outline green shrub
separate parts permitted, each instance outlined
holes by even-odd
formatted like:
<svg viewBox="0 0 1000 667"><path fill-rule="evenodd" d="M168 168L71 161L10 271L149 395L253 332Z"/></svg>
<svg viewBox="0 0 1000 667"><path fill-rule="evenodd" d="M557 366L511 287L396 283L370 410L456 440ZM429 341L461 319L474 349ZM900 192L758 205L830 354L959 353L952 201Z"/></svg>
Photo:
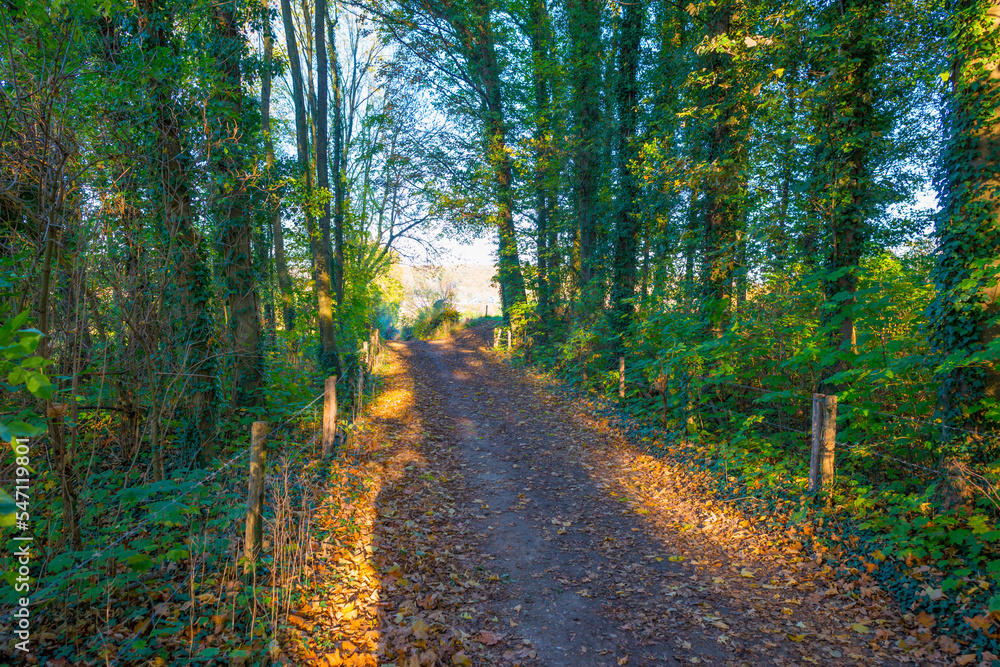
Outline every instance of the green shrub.
<svg viewBox="0 0 1000 667"><path fill-rule="evenodd" d="M424 340L436 339L446 336L459 327L461 316L448 299L440 299L430 306L422 309L418 312L414 322L410 328L412 337Z"/></svg>

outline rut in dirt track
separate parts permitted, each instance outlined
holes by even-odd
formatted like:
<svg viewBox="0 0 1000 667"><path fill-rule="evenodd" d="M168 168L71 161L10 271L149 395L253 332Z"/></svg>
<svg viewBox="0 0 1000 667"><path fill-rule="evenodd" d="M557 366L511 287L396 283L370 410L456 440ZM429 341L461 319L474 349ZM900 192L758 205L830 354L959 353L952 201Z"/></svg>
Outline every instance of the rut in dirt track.
<svg viewBox="0 0 1000 667"><path fill-rule="evenodd" d="M834 607L802 604L802 594L794 592L795 583L762 589L732 573L754 571L758 581L790 579L790 572L769 571L735 540L710 540L693 534L681 536L663 527L694 520L684 507L699 505L698 499L666 496L652 512L614 490L630 459L606 455L624 445L616 435L595 427L565 403L525 379L484 350L485 331L466 332L447 340L396 345L425 391L436 392L434 422L447 424L437 437L447 440L461 474L452 492L475 507L472 533L478 536L478 565L495 573L501 585L491 587L487 606L511 631L529 641L537 654L529 662L545 665L801 664L801 660L822 664L900 664L860 638L835 634L856 619ZM815 637L806 646L795 632ZM804 562L804 570L819 563Z"/></svg>

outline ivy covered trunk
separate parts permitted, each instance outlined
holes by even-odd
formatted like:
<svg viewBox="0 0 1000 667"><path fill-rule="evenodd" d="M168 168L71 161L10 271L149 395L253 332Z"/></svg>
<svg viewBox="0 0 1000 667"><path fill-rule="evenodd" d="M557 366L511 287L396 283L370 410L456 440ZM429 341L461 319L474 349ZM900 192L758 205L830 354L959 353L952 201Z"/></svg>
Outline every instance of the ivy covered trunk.
<svg viewBox="0 0 1000 667"><path fill-rule="evenodd" d="M735 41L730 34L737 11L736 1L728 0L709 8L706 23L708 31L703 57L704 107L711 112L702 121L705 125L704 140L706 165L708 172L703 185L704 199L703 263L701 279L701 310L702 326L707 335L719 337L726 328L730 312L733 281L736 271L735 245L742 218L741 209L745 186L741 172L744 147L741 142L742 126L739 118L740 92L736 67L728 44Z"/></svg>
<svg viewBox="0 0 1000 667"><path fill-rule="evenodd" d="M825 369L824 390L837 394L844 386L843 381L826 381L830 377L848 370L857 351L855 316L854 312L860 260L868 237L871 212L872 175L870 164L883 129L873 103L878 13L876 3L866 0L854 0L839 4L833 15L835 45L830 45L826 79L822 84L823 111L819 124L817 177L821 179L815 189L820 216L826 218L827 224L823 274L826 299L823 314L824 324L830 329L830 346L835 356Z"/></svg>
<svg viewBox="0 0 1000 667"><path fill-rule="evenodd" d="M553 298L550 258L556 249L551 229L551 213L555 206L554 177L554 156L551 149L552 105L552 62L551 58L552 36L547 0L530 0L530 37L532 53L532 80L534 91L535 116L533 137L534 161L534 187L536 226L538 315L541 324L540 333L544 337L548 329L547 325L552 318Z"/></svg>
<svg viewBox="0 0 1000 667"><path fill-rule="evenodd" d="M571 149L573 191L576 209L578 242L578 285L582 292L590 283L594 273L594 253L597 249L598 178L600 166L599 141L601 134L600 111L602 82L601 69L601 8L603 3L596 0L568 0L566 10L569 37L572 47L569 52L570 62L571 107L574 144Z"/></svg>
<svg viewBox="0 0 1000 667"><path fill-rule="evenodd" d="M496 217L499 246L499 264L498 269L504 318L509 322L512 307L526 302L525 282L520 264L513 214L514 206L513 159L507 141L507 129L503 103L500 64L496 51L495 36L490 14L490 5L485 2L474 2L469 22L460 19L454 24L468 53L468 60L481 88L483 126L488 162L493 172L496 201Z"/></svg>
<svg viewBox="0 0 1000 667"><path fill-rule="evenodd" d="M510 321L510 307L526 302L525 285L519 259L513 215L513 168L511 155L507 147L506 134L500 96L499 77L492 77L483 81L491 101L487 111L486 132L488 144L487 151L494 171L497 202L497 218L499 245L499 271L505 320ZM492 56L492 46L489 50Z"/></svg>
<svg viewBox="0 0 1000 667"><path fill-rule="evenodd" d="M256 274L253 258L253 218L247 205L245 157L246 145L243 132L243 100L241 62L244 42L237 27L237 9L235 0L227 0L214 6L216 32L213 46L221 82L216 88L216 140L214 148L216 172L218 176L219 254L222 260L233 348L233 407L257 407L263 405L264 367Z"/></svg>
<svg viewBox="0 0 1000 667"><path fill-rule="evenodd" d="M274 265L278 287L281 298L282 320L286 331L293 331L295 318L293 290L284 247L284 231L282 226L279 202L273 190L275 175L275 160L274 145L270 117L270 107L272 86L270 69L273 65L273 39L269 30L263 34L263 65L261 75L261 118L268 183L268 213L270 220L274 250Z"/></svg>
<svg viewBox="0 0 1000 667"><path fill-rule="evenodd" d="M295 120L296 152L306 200L305 213L307 232L312 260L314 287L317 303L317 314L319 323L321 364L331 366L340 374L336 342L336 333L333 322L333 302L331 296L331 281L328 256L324 253L321 233L317 226L312 210L313 187L308 143L309 139L302 76L291 8L289 0L281 0L281 6L291 78Z"/></svg>
<svg viewBox="0 0 1000 667"><path fill-rule="evenodd" d="M636 256L638 243L639 223L637 215L639 188L632 171L633 164L639 157L636 136L638 121L638 79L639 49L642 36L642 22L645 12L643 3L638 0L625 7L620 33L618 56L617 108L618 126L616 153L616 168L619 190L615 224L614 275L611 297L614 330L620 335L625 334L635 310L631 300L635 297L636 277Z"/></svg>
<svg viewBox="0 0 1000 667"><path fill-rule="evenodd" d="M998 332L997 317L999 313L997 280L1000 249L1000 49L1000 3L996 0L964 0L958 4L950 31L952 52L951 88L947 109L947 140L939 185L941 208L937 221L938 255L933 275L937 296L929 309L931 348L945 360L939 369L942 381L939 397L939 415L947 424L977 430L989 422L992 428L996 426L995 404L1000 398L1000 375L992 358Z"/></svg>
<svg viewBox="0 0 1000 667"><path fill-rule="evenodd" d="M146 47L151 56L158 56L168 66L153 70L149 86L153 94L156 149L151 170L154 188L159 199L157 210L168 239L172 277L168 302L176 306L171 318L172 346L183 388L176 415L180 423L179 442L183 453L205 464L213 457L212 445L217 397L215 388L216 356L213 342L214 324L210 307L211 274L205 259L204 241L195 227L188 173L190 158L181 143L181 110L177 105L176 82L171 79L170 59L177 56L172 34L172 16L166 8L144 0L141 9L148 29Z"/></svg>

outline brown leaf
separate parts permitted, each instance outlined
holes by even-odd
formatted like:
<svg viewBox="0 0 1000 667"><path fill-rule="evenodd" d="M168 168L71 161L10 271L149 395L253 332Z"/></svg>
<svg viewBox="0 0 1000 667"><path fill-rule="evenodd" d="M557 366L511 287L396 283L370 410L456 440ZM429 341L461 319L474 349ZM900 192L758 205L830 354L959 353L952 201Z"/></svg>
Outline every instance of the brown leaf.
<svg viewBox="0 0 1000 667"><path fill-rule="evenodd" d="M479 636L479 641L487 646L493 646L503 639L506 635L499 635L489 631L482 631Z"/></svg>

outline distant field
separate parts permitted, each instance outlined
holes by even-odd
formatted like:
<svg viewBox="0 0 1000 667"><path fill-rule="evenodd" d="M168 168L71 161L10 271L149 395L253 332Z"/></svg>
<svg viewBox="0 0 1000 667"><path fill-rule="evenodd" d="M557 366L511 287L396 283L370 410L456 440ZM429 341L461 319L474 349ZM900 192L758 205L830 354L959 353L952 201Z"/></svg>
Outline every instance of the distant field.
<svg viewBox="0 0 1000 667"><path fill-rule="evenodd" d="M404 288L404 298L402 312L403 318L412 318L419 309L447 295L451 295L458 311L479 315L484 314L488 305L490 315L499 314L499 295L496 287L492 286L491 282L496 270L493 265L481 265L463 264L443 267L418 267L403 265L398 267L399 276Z"/></svg>

